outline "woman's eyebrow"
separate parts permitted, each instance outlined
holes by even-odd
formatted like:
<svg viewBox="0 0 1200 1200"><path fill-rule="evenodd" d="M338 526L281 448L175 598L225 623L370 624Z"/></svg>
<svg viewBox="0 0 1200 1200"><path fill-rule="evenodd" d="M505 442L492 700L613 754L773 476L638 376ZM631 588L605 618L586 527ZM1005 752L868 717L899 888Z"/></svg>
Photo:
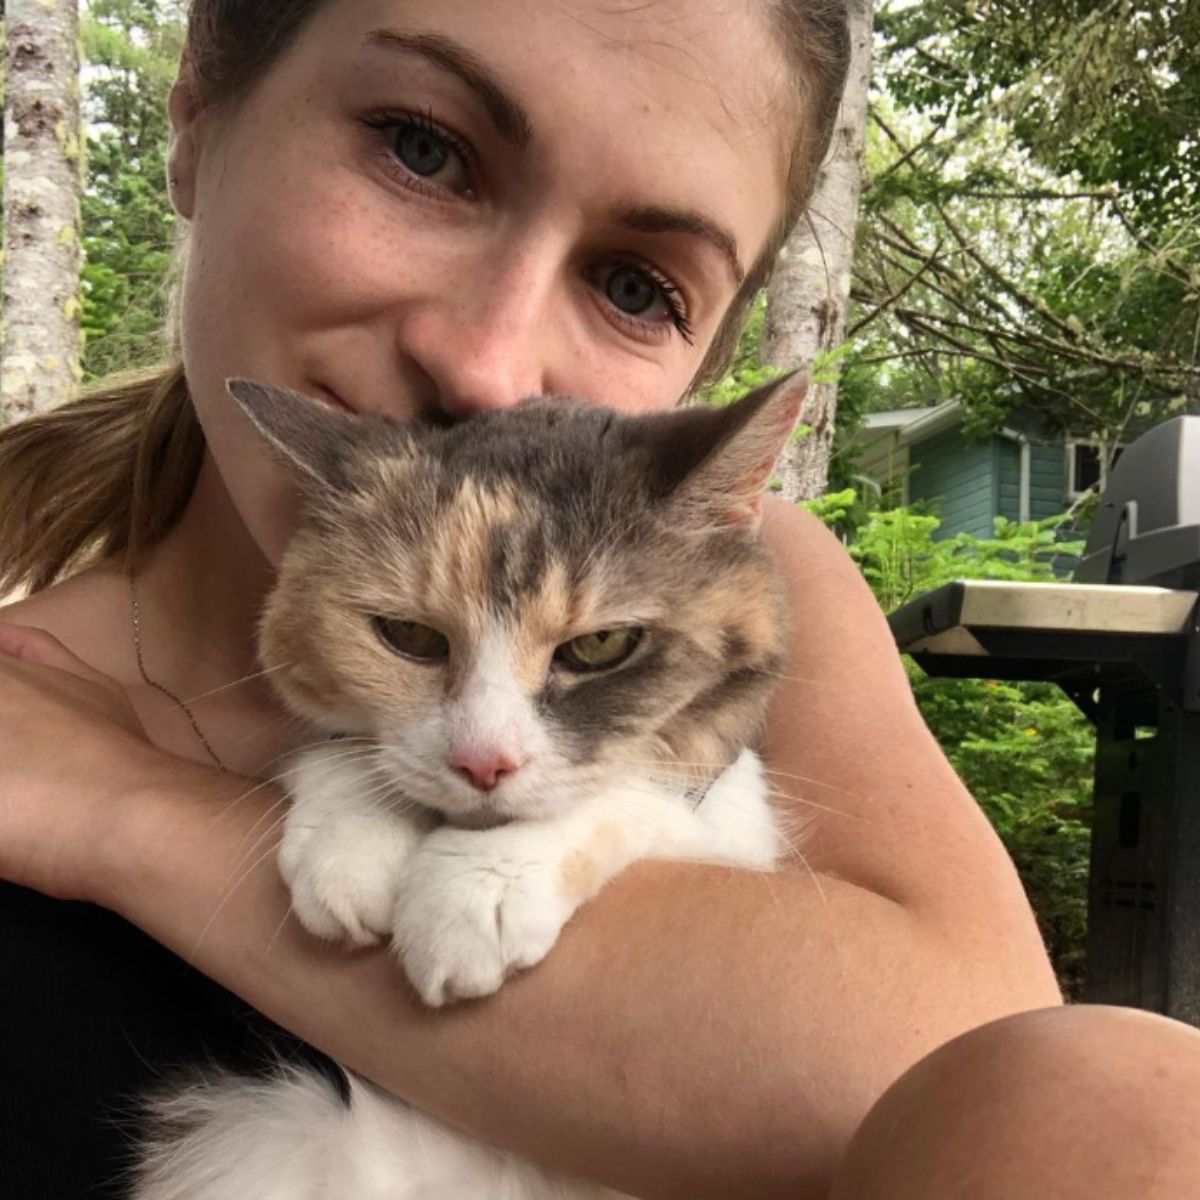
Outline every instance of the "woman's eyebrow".
<svg viewBox="0 0 1200 1200"><path fill-rule="evenodd" d="M746 272L741 262L736 240L728 230L704 214L695 211L651 206L642 206L623 212L618 219L622 226L639 232L656 233L680 232L702 238L717 248L725 259L736 287L743 283Z"/></svg>
<svg viewBox="0 0 1200 1200"><path fill-rule="evenodd" d="M519 149L527 147L533 139L533 129L526 110L507 93L481 60L471 51L454 40L439 34L413 33L391 29L378 29L366 34L367 44L422 56L437 66L455 75L478 95L502 137Z"/></svg>
<svg viewBox="0 0 1200 1200"><path fill-rule="evenodd" d="M505 89L474 52L445 35L384 28L370 31L365 38L367 44L402 53L416 54L457 77L478 95L501 135L518 149L525 149L533 141L533 127L527 112ZM735 284L739 286L746 276L735 238L721 225L701 213L658 206L641 206L620 214L619 223L629 229L651 233L681 232L702 238L715 246L725 260Z"/></svg>

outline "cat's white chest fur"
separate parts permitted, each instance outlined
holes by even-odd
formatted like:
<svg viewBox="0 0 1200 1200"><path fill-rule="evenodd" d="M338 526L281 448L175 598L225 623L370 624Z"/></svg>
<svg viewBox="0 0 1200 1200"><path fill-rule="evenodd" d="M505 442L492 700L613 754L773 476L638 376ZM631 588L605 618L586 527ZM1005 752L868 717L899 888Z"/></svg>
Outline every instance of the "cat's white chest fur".
<svg viewBox="0 0 1200 1200"><path fill-rule="evenodd" d="M715 782L698 808L677 789L634 774L623 774L561 816L477 831L436 825L424 809L379 797L378 774L369 755L337 742L305 752L292 771L292 806L285 824L279 862L298 917L314 935L360 945L389 940L414 986L429 1005L489 995L514 971L532 967L545 956L574 912L631 862L647 857L713 860L769 870L779 854L779 841L757 756L748 750Z"/></svg>
<svg viewBox="0 0 1200 1200"><path fill-rule="evenodd" d="M627 775L561 817L473 831L437 825L424 810L381 802L369 757L338 741L305 753L292 774L292 799L279 859L298 917L316 935L362 944L390 939L403 968L424 999L432 1004L495 992L511 972L532 966L548 953L571 915L632 861L649 857L716 861L762 870L772 869L783 849L759 758L748 750L715 781L698 807L679 791ZM268 1084L230 1079L198 1086L173 1098L162 1110L178 1132L151 1146L135 1200L565 1200L596 1200L616 1194L550 1173L465 1138L400 1101L352 1078L349 1110L324 1080L294 1068Z"/></svg>

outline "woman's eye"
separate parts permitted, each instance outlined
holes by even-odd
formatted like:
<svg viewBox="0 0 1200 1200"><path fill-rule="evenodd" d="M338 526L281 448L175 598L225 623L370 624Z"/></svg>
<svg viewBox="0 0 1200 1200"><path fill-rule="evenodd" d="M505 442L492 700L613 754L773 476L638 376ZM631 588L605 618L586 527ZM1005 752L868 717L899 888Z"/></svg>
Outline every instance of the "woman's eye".
<svg viewBox="0 0 1200 1200"><path fill-rule="evenodd" d="M619 262L602 271L595 283L603 290L605 298L621 317L650 331L672 325L690 345L694 342L694 335L679 288L667 277L647 266Z"/></svg>
<svg viewBox="0 0 1200 1200"><path fill-rule="evenodd" d="M576 672L591 672L613 668L625 662L634 652L643 638L644 631L636 626L600 631L581 636L559 646L553 658L560 665Z"/></svg>
<svg viewBox="0 0 1200 1200"><path fill-rule="evenodd" d="M447 637L432 627L411 621L378 616L372 619L377 634L389 649L407 658L422 662L436 662L449 658L450 645Z"/></svg>
<svg viewBox="0 0 1200 1200"><path fill-rule="evenodd" d="M378 132L384 141L383 152L388 169L409 186L438 193L449 192L458 195L470 195L472 150L463 140L439 125L427 114L402 113L398 114L381 114L363 119L367 125Z"/></svg>
<svg viewBox="0 0 1200 1200"><path fill-rule="evenodd" d="M608 297L614 305L630 315L641 316L656 305L665 310L662 294L655 282L643 271L630 267L622 267L614 271L609 277L606 290Z"/></svg>
<svg viewBox="0 0 1200 1200"><path fill-rule="evenodd" d="M396 146L396 155L413 173L423 177L432 177L438 175L450 161L453 151L443 138L433 131L418 126L399 131Z"/></svg>

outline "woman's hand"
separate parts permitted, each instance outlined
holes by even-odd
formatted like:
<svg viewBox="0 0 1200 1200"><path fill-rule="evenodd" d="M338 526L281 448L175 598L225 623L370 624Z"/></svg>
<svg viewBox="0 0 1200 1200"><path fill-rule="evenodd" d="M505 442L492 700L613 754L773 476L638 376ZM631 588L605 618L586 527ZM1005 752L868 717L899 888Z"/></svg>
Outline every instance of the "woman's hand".
<svg viewBox="0 0 1200 1200"><path fill-rule="evenodd" d="M151 745L125 692L112 680L88 666L51 635L40 630L0 621L0 877L61 899L97 899L124 806L165 756Z"/></svg>

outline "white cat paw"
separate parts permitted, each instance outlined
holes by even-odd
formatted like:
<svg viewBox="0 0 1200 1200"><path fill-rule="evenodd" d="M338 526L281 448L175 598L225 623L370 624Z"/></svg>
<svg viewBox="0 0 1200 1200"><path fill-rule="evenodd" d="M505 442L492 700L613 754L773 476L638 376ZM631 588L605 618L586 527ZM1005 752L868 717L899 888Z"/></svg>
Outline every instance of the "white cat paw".
<svg viewBox="0 0 1200 1200"><path fill-rule="evenodd" d="M291 891L292 908L307 931L326 940L345 941L359 947L375 944L389 936L402 874L422 834L408 821L387 813L367 815L342 814L314 823L289 817L279 852L280 872Z"/></svg>
<svg viewBox="0 0 1200 1200"><path fill-rule="evenodd" d="M411 982L427 1005L436 1007L459 1000L487 996L497 991L511 974L542 961L577 907L561 887L557 860L523 856L511 829L483 832L443 829L430 833L410 862L400 889L393 928L393 946Z"/></svg>

